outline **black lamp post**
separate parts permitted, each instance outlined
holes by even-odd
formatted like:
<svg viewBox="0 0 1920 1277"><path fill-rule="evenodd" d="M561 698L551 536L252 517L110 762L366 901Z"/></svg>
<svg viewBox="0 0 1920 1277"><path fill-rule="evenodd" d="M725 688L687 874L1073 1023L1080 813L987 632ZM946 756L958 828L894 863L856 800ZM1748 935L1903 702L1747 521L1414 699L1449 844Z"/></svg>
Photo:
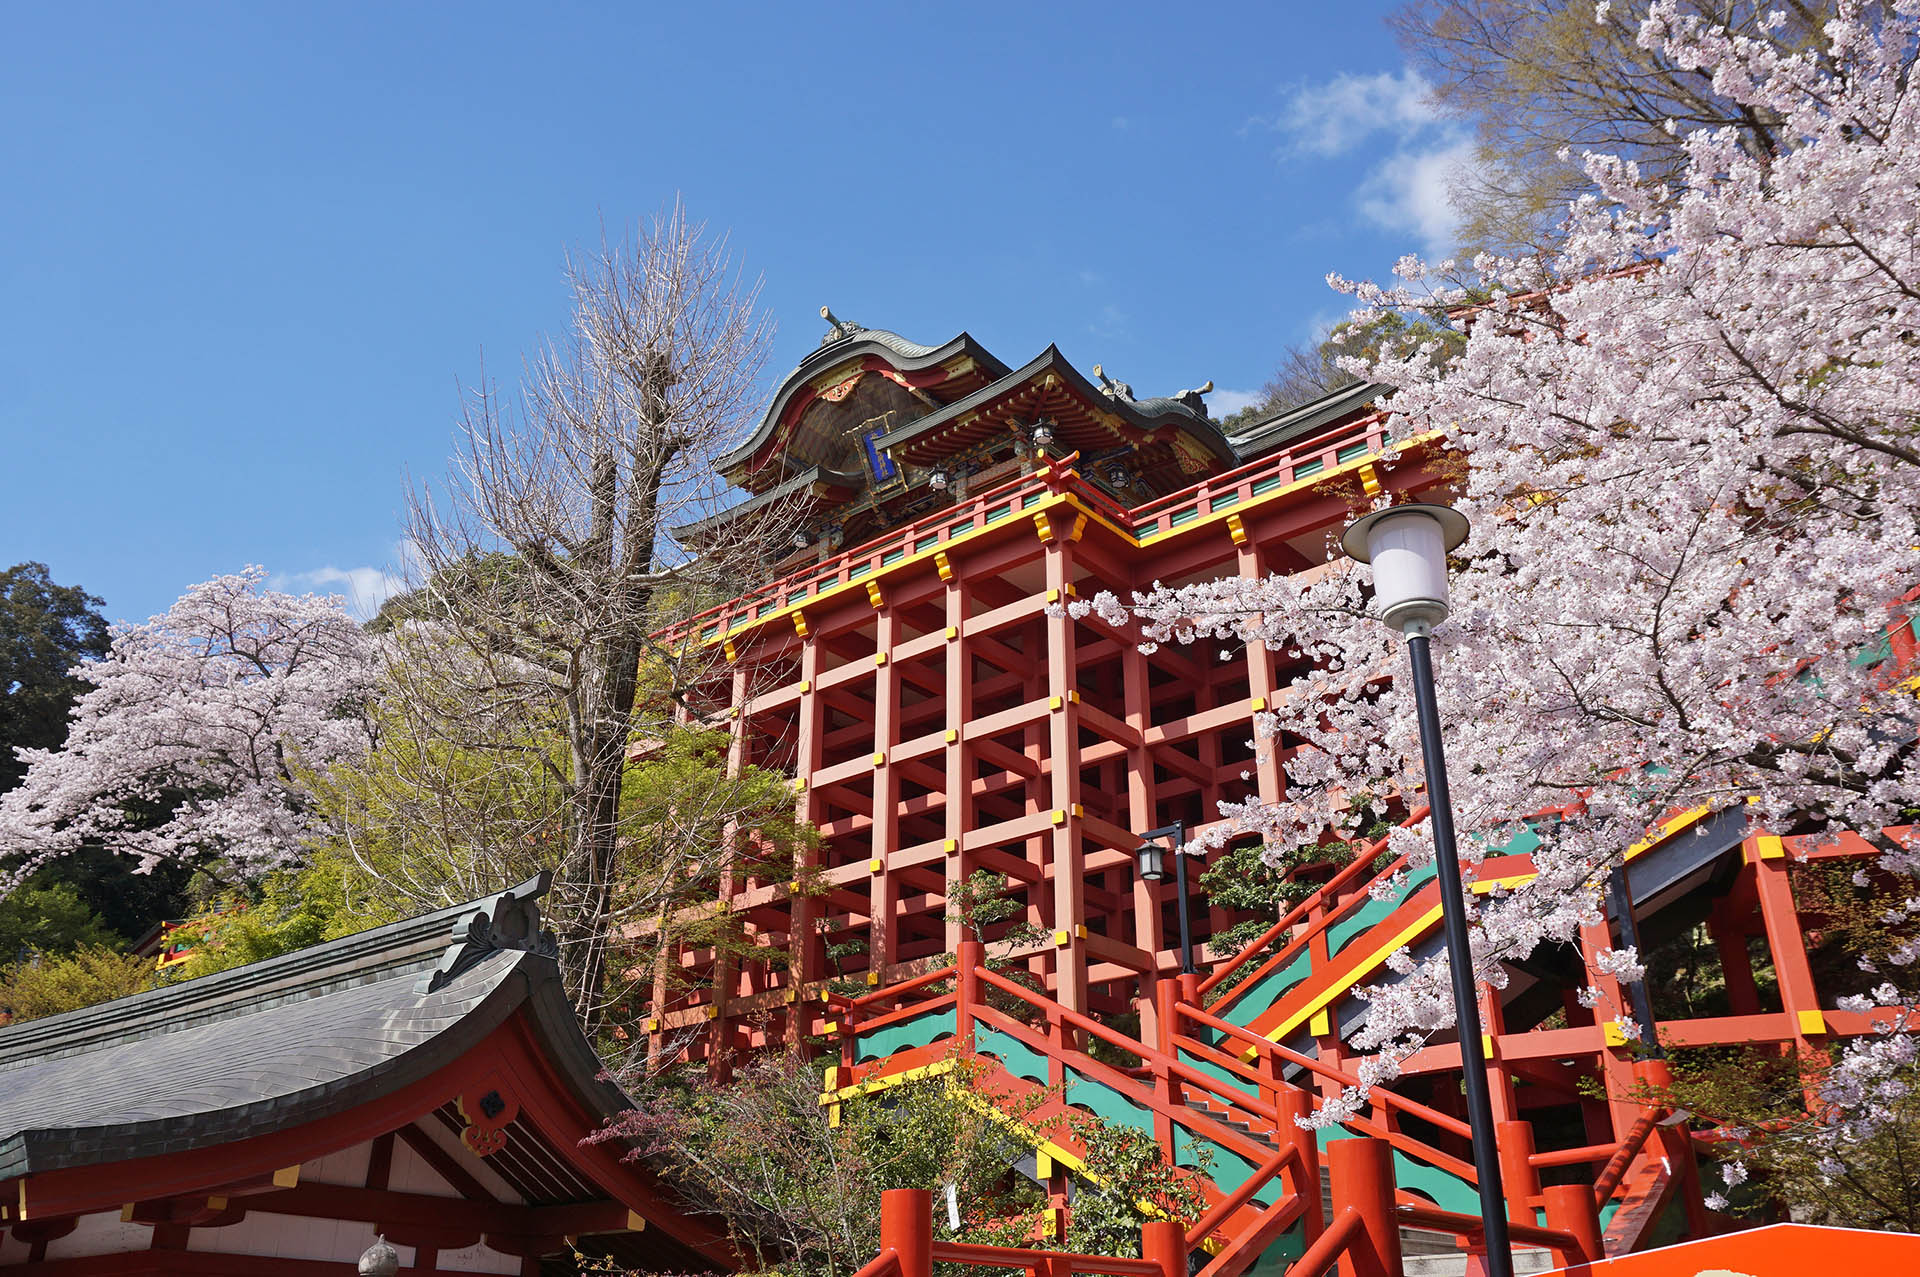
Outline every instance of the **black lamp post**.
<svg viewBox="0 0 1920 1277"><path fill-rule="evenodd" d="M1174 861L1177 890L1177 909L1181 950L1181 971L1186 974L1196 974L1192 946L1191 907L1187 870L1187 855L1180 850L1185 841L1183 822L1177 821L1170 825L1149 831L1141 836L1142 842L1136 850L1138 875L1141 880L1152 883L1164 882L1167 878L1166 859L1170 849ZM1170 839L1168 846L1162 846L1161 839Z"/></svg>
<svg viewBox="0 0 1920 1277"><path fill-rule="evenodd" d="M1435 694L1430 642L1431 629L1450 613L1445 555L1467 537L1468 521L1456 511L1439 505L1413 504L1377 511L1356 521L1342 536L1341 547L1352 559L1373 564L1375 601L1383 620L1406 635L1411 663L1446 940L1461 1052L1464 1093L1473 1148L1490 1277L1514 1276L1467 922Z"/></svg>

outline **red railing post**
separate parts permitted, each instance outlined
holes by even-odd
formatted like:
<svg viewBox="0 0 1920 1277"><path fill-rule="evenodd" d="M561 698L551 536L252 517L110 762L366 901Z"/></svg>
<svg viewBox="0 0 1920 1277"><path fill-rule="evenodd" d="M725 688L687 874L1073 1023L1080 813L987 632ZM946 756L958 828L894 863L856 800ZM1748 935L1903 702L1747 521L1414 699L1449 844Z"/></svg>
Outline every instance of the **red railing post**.
<svg viewBox="0 0 1920 1277"><path fill-rule="evenodd" d="M899 1258L900 1277L932 1277L932 1198L930 1190L912 1189L883 1190L881 1206L881 1249L892 1249Z"/></svg>
<svg viewBox="0 0 1920 1277"><path fill-rule="evenodd" d="M1531 1160L1536 1150L1533 1129L1529 1121L1511 1120L1495 1124L1501 1175L1507 1199L1509 1221L1531 1225L1536 1222L1532 1202L1541 1192L1537 1171Z"/></svg>
<svg viewBox="0 0 1920 1277"><path fill-rule="evenodd" d="M1351 1208L1361 1221L1362 1235L1344 1254L1340 1267L1341 1277L1400 1277L1402 1269L1390 1145L1383 1140L1368 1138L1332 1140L1327 1146L1331 1174L1334 1215Z"/></svg>
<svg viewBox="0 0 1920 1277"><path fill-rule="evenodd" d="M1182 1226L1177 1220L1152 1220L1142 1223L1141 1257L1159 1266L1161 1277L1187 1277L1186 1243Z"/></svg>
<svg viewBox="0 0 1920 1277"><path fill-rule="evenodd" d="M1666 1151L1672 1175L1679 1181L1679 1192L1690 1235L1696 1238L1714 1235L1719 1230L1704 1206L1698 1162L1692 1140L1684 1124L1672 1127L1657 1126L1654 1133ZM1636 1062L1633 1067L1637 1080L1648 1089L1670 1094L1674 1081L1671 1063L1665 1059L1649 1059Z"/></svg>
<svg viewBox="0 0 1920 1277"><path fill-rule="evenodd" d="M1162 1057L1177 1058L1177 1046L1180 993L1179 986L1173 978L1162 974L1155 983L1156 1045ZM1155 1088L1169 1113L1185 1103L1181 1083L1163 1060L1150 1061L1154 1076ZM1174 1132L1170 1120L1163 1116L1156 1116L1156 1136L1170 1163L1174 1160Z"/></svg>
<svg viewBox="0 0 1920 1277"><path fill-rule="evenodd" d="M956 962L956 1039L961 1049L971 1053L975 1048L975 1009L979 1004L980 990L978 972L984 960L983 945L976 939L962 939L959 944Z"/></svg>
<svg viewBox="0 0 1920 1277"><path fill-rule="evenodd" d="M1543 1191L1547 1228L1569 1234L1578 1242L1581 1254L1559 1256L1559 1263L1567 1267L1584 1262L1595 1262L1603 1258L1603 1245L1598 1216L1592 1191L1584 1184L1547 1186Z"/></svg>
<svg viewBox="0 0 1920 1277"><path fill-rule="evenodd" d="M1297 1189L1305 1203L1304 1228L1306 1239L1310 1243L1317 1238L1326 1226L1320 1185L1318 1140L1315 1131L1303 1128L1297 1119L1309 1118L1314 1110L1312 1094L1303 1088L1282 1082L1274 1097L1279 1129L1277 1135L1284 1148L1289 1143L1298 1155L1294 1171L1299 1176Z"/></svg>

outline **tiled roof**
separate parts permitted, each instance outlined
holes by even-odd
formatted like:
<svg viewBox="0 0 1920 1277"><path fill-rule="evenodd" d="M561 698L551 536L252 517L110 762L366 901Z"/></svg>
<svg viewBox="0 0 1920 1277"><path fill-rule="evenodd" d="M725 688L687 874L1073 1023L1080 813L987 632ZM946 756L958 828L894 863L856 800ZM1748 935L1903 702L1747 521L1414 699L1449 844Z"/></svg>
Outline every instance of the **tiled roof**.
<svg viewBox="0 0 1920 1277"><path fill-rule="evenodd" d="M617 1089L598 1079L599 1063L571 1018L548 933L540 931L535 900L546 886L545 875L506 892L233 970L67 1014L0 1029L0 1178L220 1144L340 1113L427 1075L470 1049L517 1010L526 1007L560 1070L592 1105L607 1113L626 1105Z"/></svg>

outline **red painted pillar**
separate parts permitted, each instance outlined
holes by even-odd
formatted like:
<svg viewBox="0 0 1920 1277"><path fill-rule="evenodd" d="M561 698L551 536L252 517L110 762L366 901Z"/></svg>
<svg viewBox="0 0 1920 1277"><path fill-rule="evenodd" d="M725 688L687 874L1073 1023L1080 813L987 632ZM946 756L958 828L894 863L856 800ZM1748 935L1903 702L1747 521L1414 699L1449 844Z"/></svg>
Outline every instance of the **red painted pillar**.
<svg viewBox="0 0 1920 1277"><path fill-rule="evenodd" d="M1306 1238L1309 1245L1325 1228L1319 1169L1319 1147L1316 1131L1300 1127L1298 1119L1309 1117L1314 1110L1311 1091L1283 1082L1275 1095L1279 1126L1278 1141L1283 1147L1290 1145L1298 1154L1296 1191L1304 1198L1306 1209L1303 1219Z"/></svg>
<svg viewBox="0 0 1920 1277"><path fill-rule="evenodd" d="M1174 1053L1174 1042L1177 1020L1178 985L1172 977L1161 976L1154 986L1156 1046L1162 1055L1171 1057ZM1184 1103L1182 1089L1178 1080L1162 1062L1154 1061L1152 1067L1156 1093L1168 1113L1175 1110ZM1156 1139L1170 1164L1176 1163L1178 1129L1164 1113L1157 1113L1154 1118Z"/></svg>
<svg viewBox="0 0 1920 1277"><path fill-rule="evenodd" d="M956 1039L961 1049L970 1053L975 1050L975 1024L974 1011L980 1001L980 988L978 972L984 960L984 947L979 940L969 938L959 942L956 960Z"/></svg>
<svg viewBox="0 0 1920 1277"><path fill-rule="evenodd" d="M932 1201L930 1190L892 1189L883 1191L881 1207L881 1249L892 1249L899 1257L901 1277L931 1277Z"/></svg>
<svg viewBox="0 0 1920 1277"><path fill-rule="evenodd" d="M1724 899L1714 903L1709 915L1709 932L1715 944L1723 972L1731 1013L1735 1015L1754 1015L1762 1013L1745 933Z"/></svg>
<svg viewBox="0 0 1920 1277"><path fill-rule="evenodd" d="M1509 1120L1497 1123L1496 1130L1501 1177L1507 1200L1509 1221L1533 1225L1536 1221L1532 1201L1542 1193L1537 1173L1531 1161L1535 1148L1534 1132L1529 1122L1522 1120Z"/></svg>
<svg viewBox="0 0 1920 1277"><path fill-rule="evenodd" d="M1162 1277L1187 1277L1186 1247L1183 1227L1180 1222L1168 1220L1152 1220L1142 1223L1141 1258L1157 1265Z"/></svg>
<svg viewBox="0 0 1920 1277"><path fill-rule="evenodd" d="M1544 1189L1547 1228L1572 1234L1578 1244L1579 1253L1558 1256L1558 1263L1568 1268L1579 1263L1597 1261L1603 1257L1603 1243L1593 1191L1584 1184L1550 1186Z"/></svg>
<svg viewBox="0 0 1920 1277"><path fill-rule="evenodd" d="M1340 1262L1341 1277L1401 1277L1402 1269L1390 1147L1385 1140L1366 1138L1334 1140L1327 1145L1335 1216L1347 1209L1355 1210L1362 1222L1364 1242L1358 1240Z"/></svg>
<svg viewBox="0 0 1920 1277"><path fill-rule="evenodd" d="M1784 849L1778 836L1759 835L1748 838L1744 847L1754 875L1757 898L1778 979L1780 996L1797 1046L1807 1055L1815 1049L1811 1039L1825 1034L1824 1022L1787 871Z"/></svg>

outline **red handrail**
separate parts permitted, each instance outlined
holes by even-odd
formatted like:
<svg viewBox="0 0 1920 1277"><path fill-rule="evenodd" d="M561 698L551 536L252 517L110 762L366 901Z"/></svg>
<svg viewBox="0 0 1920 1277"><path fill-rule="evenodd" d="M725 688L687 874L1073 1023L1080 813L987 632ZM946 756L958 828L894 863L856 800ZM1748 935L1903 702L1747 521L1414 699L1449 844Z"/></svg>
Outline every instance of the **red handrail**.
<svg viewBox="0 0 1920 1277"><path fill-rule="evenodd" d="M1304 1277L1319 1277L1358 1240L1365 1236L1364 1222L1358 1211L1351 1207L1346 1207L1338 1212L1321 1234L1286 1271L1289 1277L1298 1273Z"/></svg>
<svg viewBox="0 0 1920 1277"><path fill-rule="evenodd" d="M1426 1204L1400 1204L1397 1211L1397 1218L1404 1223L1469 1239L1483 1236L1485 1225L1482 1217L1448 1211ZM1509 1240L1529 1243L1557 1251L1577 1262L1586 1257L1580 1242L1572 1233L1520 1222L1508 1221Z"/></svg>
<svg viewBox="0 0 1920 1277"><path fill-rule="evenodd" d="M1230 488L1266 472L1287 469L1320 455L1337 450L1339 441L1350 442L1353 435L1368 436L1384 432L1385 414L1376 412L1341 427L1297 441L1280 451L1237 468L1209 478L1180 491L1147 501L1134 508L1129 516L1138 521L1190 500L1202 499L1221 489Z"/></svg>
<svg viewBox="0 0 1920 1277"><path fill-rule="evenodd" d="M855 1272L854 1277L899 1277L901 1266L897 1252L890 1248L881 1251L873 1260Z"/></svg>
<svg viewBox="0 0 1920 1277"><path fill-rule="evenodd" d="M1236 1211L1253 1198L1255 1194L1283 1170L1300 1165L1299 1149L1289 1146L1283 1148L1231 1192L1216 1203L1187 1230L1185 1236L1189 1245L1198 1245ZM1318 1185L1307 1186L1301 1181L1300 1172L1295 1169L1290 1204L1305 1209L1303 1194L1309 1191L1318 1193ZM1279 1210L1284 1207L1277 1202L1272 1209Z"/></svg>
<svg viewBox="0 0 1920 1277"><path fill-rule="evenodd" d="M1594 1189L1596 1203L1603 1203L1610 1198L1633 1160L1657 1125L1656 1114L1649 1112L1639 1118L1595 1180Z"/></svg>
<svg viewBox="0 0 1920 1277"><path fill-rule="evenodd" d="M701 634L715 618L723 621L722 634L733 628L729 618L746 612L771 596L779 603L796 584L815 582L832 575L835 585L845 583L848 568L902 544L910 548L930 531L967 519L969 524L999 499L1024 488L1047 489L1060 483L1079 457L1077 452L1050 461L1047 467L1030 474L1013 476L981 493L969 495L966 500L887 531L825 560L796 570L666 628L662 634ZM1075 487L1091 487L1081 482Z"/></svg>
<svg viewBox="0 0 1920 1277"><path fill-rule="evenodd" d="M1104 1256L935 1240L930 1247L934 1262L949 1262L991 1267L1032 1269L1043 1265L1065 1263L1072 1272L1102 1274L1108 1277L1162 1277L1162 1267L1153 1261L1114 1256Z"/></svg>
<svg viewBox="0 0 1920 1277"><path fill-rule="evenodd" d="M1219 965L1199 986L1199 994L1203 997L1249 963L1277 938L1311 915L1313 911L1337 900L1340 894L1359 877L1371 875L1368 868L1388 843L1390 835L1376 840L1305 900L1298 904L1233 958ZM1263 963L1255 976L1236 986L1236 990L1252 986L1267 969L1280 964L1281 959L1295 955L1299 946L1333 923L1335 908L1325 907L1322 915L1313 926ZM1415 808L1399 823L1398 828L1411 828L1427 818L1429 808L1424 804ZM1380 872L1388 874L1399 866L1400 860ZM1230 992L1217 1006L1231 1000L1234 994Z"/></svg>
<svg viewBox="0 0 1920 1277"><path fill-rule="evenodd" d="M1180 1003L1176 1007L1180 1014L1206 1027L1240 1040L1285 1062L1294 1064L1347 1087L1359 1087L1363 1084L1357 1077L1315 1058L1301 1054L1240 1027L1219 1019L1190 1004ZM1383 1088L1375 1087L1371 1092L1383 1104L1419 1118L1462 1138L1471 1138L1471 1131L1467 1123Z"/></svg>

